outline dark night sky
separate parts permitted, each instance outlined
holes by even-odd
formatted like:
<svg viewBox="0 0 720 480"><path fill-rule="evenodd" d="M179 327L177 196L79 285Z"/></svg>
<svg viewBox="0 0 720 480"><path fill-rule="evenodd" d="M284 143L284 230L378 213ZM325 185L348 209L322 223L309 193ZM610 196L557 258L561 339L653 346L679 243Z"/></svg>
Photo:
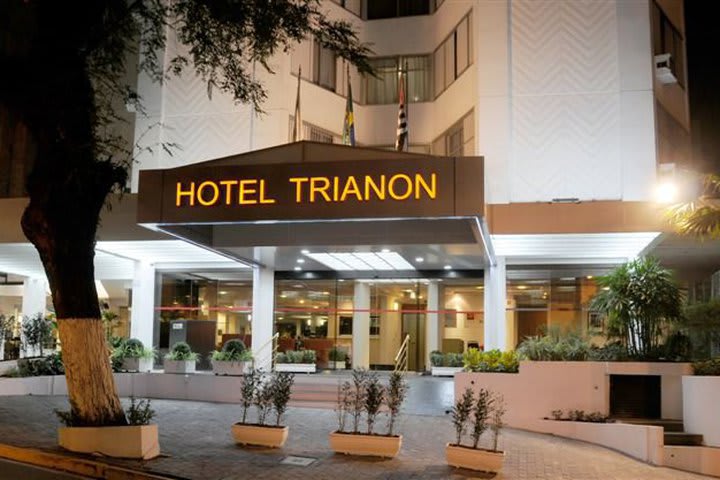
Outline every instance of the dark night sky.
<svg viewBox="0 0 720 480"><path fill-rule="evenodd" d="M690 110L691 114L691 129L694 163L707 165L707 168L720 173L720 24L717 14L718 1L685 0L686 45Z"/></svg>

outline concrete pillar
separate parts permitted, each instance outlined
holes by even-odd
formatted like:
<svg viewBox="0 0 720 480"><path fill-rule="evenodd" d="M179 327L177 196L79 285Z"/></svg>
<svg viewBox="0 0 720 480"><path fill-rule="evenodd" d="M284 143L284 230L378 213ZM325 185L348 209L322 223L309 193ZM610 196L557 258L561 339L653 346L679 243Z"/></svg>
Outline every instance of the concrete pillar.
<svg viewBox="0 0 720 480"><path fill-rule="evenodd" d="M23 287L22 312L22 317L31 317L39 313L45 315L46 309L47 281L45 277L38 277L34 278L28 278L24 280ZM38 356L40 353L39 349L29 347L20 349L20 357L29 357ZM21 329L21 341L23 346L25 346L25 340Z"/></svg>
<svg viewBox="0 0 720 480"><path fill-rule="evenodd" d="M497 261L496 266L489 266L485 269L484 278L484 344L485 350L498 349L503 350L507 350L506 319L506 265L504 257L497 257Z"/></svg>
<svg viewBox="0 0 720 480"><path fill-rule="evenodd" d="M439 283L435 280L431 280L427 287L427 308L428 312L426 316L426 349L425 347L426 356L425 365L429 368L431 364L430 361L430 353L435 350L441 350L442 332L442 327L441 323L443 316L437 313L441 308Z"/></svg>
<svg viewBox="0 0 720 480"><path fill-rule="evenodd" d="M361 282L356 280L354 286L354 307L352 330L352 349L351 356L353 368L369 368L369 362L370 338L369 334L370 318L370 314L369 310L371 297L369 284L365 282Z"/></svg>
<svg viewBox="0 0 720 480"><path fill-rule="evenodd" d="M154 345L153 338L155 319L155 312L156 300L155 296L156 288L156 271L154 265L146 262L138 261L135 264L132 286L132 300L130 320L130 337L139 339L148 349Z"/></svg>
<svg viewBox="0 0 720 480"><path fill-rule="evenodd" d="M271 370L273 349L271 342L274 326L274 267L275 247L256 247L255 252L255 260L265 265L253 268L253 292L251 330L252 339L251 349L254 355L255 367L267 371Z"/></svg>

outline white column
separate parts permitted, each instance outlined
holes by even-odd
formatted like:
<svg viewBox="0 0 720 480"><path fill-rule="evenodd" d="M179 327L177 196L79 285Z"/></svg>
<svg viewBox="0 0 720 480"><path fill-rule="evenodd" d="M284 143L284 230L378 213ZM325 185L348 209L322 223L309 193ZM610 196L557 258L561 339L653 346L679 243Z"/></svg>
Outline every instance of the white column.
<svg viewBox="0 0 720 480"><path fill-rule="evenodd" d="M485 350L498 349L503 350L507 350L506 333L506 265L504 257L497 257L496 266L489 266L485 269L484 280L484 344Z"/></svg>
<svg viewBox="0 0 720 480"><path fill-rule="evenodd" d="M273 335L274 315L274 267L275 247L256 247L255 252L255 259L265 266L253 268L253 291L251 329L252 341L251 349L253 353L256 367L267 371L271 369L272 353L273 349L271 343L271 339Z"/></svg>
<svg viewBox="0 0 720 480"><path fill-rule="evenodd" d="M439 291L439 283L435 280L431 280L427 287L427 308L428 312L426 316L426 358L425 365L429 368L431 364L430 361L430 353L435 350L441 350L442 331L441 322L442 316L436 312L440 310Z"/></svg>
<svg viewBox="0 0 720 480"><path fill-rule="evenodd" d="M139 339L145 346L149 348L153 346L153 339L155 311L156 271L154 265L146 262L136 261L132 285L132 301L130 321L130 337Z"/></svg>
<svg viewBox="0 0 720 480"><path fill-rule="evenodd" d="M362 282L356 280L354 286L354 307L352 330L352 349L351 356L353 368L369 368L369 354L370 340L369 335L370 315L369 311L370 305L370 287L368 283Z"/></svg>
<svg viewBox="0 0 720 480"><path fill-rule="evenodd" d="M39 313L45 316L46 308L46 302L47 280L43 277L37 277L35 278L28 278L24 280L23 287L22 312L22 317L31 317ZM29 357L38 356L40 353L38 349L28 347L27 351L21 348L20 353L20 357ZM21 332L22 344L25 345L24 337Z"/></svg>

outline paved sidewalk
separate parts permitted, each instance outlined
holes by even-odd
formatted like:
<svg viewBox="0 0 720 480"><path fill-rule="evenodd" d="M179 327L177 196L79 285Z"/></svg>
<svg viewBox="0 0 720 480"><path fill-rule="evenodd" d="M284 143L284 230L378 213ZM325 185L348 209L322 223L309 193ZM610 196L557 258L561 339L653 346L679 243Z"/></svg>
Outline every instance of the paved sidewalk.
<svg viewBox="0 0 720 480"><path fill-rule="evenodd" d="M491 476L449 468L444 462L444 444L452 438L452 426L448 417L441 413L434 415L404 415L398 428L404 435L402 453L393 460L374 460L332 454L327 443L327 434L335 428L335 412L319 409L291 408L287 416L290 434L285 448L278 450L240 448L234 445L230 433L230 425L236 421L240 412L238 405L162 400L153 400L161 437L161 449L166 456L147 462L103 459L109 463L156 473L201 480L280 479L346 480L359 479L417 479L421 480L487 478ZM500 445L507 451L505 466L498 479L639 480L685 480L710 478L664 468L653 467L607 449L585 443L510 429L505 429ZM0 442L57 451L56 440L57 423L52 409L67 409L67 397L29 397L0 397ZM280 465L281 461L289 455L316 458L315 462L307 467Z"/></svg>

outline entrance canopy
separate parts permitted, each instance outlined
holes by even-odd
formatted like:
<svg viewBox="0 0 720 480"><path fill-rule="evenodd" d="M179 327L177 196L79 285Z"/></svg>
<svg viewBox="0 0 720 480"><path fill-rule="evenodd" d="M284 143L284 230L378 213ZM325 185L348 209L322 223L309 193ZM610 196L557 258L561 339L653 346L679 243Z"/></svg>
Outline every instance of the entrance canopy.
<svg viewBox="0 0 720 480"><path fill-rule="evenodd" d="M279 270L388 272L441 270L481 270L493 259L492 246L484 221L483 157L441 157L308 142L298 142L282 146L171 169L140 171L138 223L152 229L162 231L247 263L257 264L254 247L276 247L274 269Z"/></svg>

